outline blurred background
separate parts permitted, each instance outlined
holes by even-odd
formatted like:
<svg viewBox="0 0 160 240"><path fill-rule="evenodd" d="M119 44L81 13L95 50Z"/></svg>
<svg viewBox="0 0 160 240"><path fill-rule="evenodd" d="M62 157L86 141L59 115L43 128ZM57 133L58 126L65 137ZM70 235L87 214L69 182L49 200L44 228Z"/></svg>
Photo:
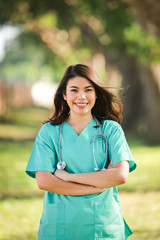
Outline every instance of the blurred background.
<svg viewBox="0 0 160 240"><path fill-rule="evenodd" d="M160 2L147 0L142 1L134 0L60 0L42 0L36 1L26 0L0 1L0 129L0 240L32 240L37 239L37 231L42 210L43 192L37 189L35 180L29 178L24 172L32 149L35 137L42 124L51 115L53 107L53 97L58 84L66 68L71 64L82 63L91 66L97 73L103 82L120 96L124 105L123 116L123 127L134 157L138 165L137 170L131 174L128 182L123 186L119 187L121 205L123 215L135 234L129 238L136 240L144 239L153 240L160 240L160 176L159 172L160 166L160 20L159 16L160 8Z"/></svg>

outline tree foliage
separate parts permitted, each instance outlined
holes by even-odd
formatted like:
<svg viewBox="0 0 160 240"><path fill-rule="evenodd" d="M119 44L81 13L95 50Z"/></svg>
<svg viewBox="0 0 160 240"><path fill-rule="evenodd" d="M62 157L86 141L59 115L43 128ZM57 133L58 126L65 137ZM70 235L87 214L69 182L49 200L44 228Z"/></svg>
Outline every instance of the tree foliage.
<svg viewBox="0 0 160 240"><path fill-rule="evenodd" d="M131 86L126 95L126 99L128 106L124 104L126 124L129 127L138 126L143 120L147 130L152 126L153 131L152 138L157 132L158 121L154 126L151 122L160 115L160 109L157 115L157 103L159 100L157 93L158 85L151 71L151 64L160 62L160 41L154 31L150 31L150 27L144 25L143 14L140 22L139 16L125 1L130 2L137 10L138 0L107 0L86 0L79 1L77 0L53 0L55 1L45 0L36 1L28 0L23 1L17 0L1 1L0 2L0 9L3 9L0 16L0 24L10 23L23 25L24 29L38 35L39 39L36 44L35 53L33 55L32 44L27 46L32 54L28 53L26 47L21 45L21 53L26 56L27 62L23 61L18 53L16 61L10 51L10 63L17 63L27 65L32 55L32 64L37 67L38 73L34 72L35 69L28 65L32 72L32 82L36 78L40 76L41 72L46 72L58 81L61 70L67 65L78 62L90 63L97 53L103 56L108 75L108 70L114 68L118 69L122 76L122 82L124 87ZM148 107L146 99L149 99L155 107L153 112L152 106ZM52 55L45 52L47 48L51 50ZM24 38L28 43L27 36L23 33ZM145 122L147 117L150 119L149 123ZM145 4L150 0L144 0ZM106 78L106 72L102 75ZM139 3L141 5L140 12L143 4ZM155 12L155 4L153 8ZM148 116L155 116L152 118Z"/></svg>
<svg viewBox="0 0 160 240"><path fill-rule="evenodd" d="M59 34L59 38L63 39L63 43L67 41L71 46L75 50L79 48L92 48L94 49L94 41L92 46L90 40L89 44L83 34L84 23L94 32L99 42L99 46L103 47L107 53L108 57L112 60L115 60L118 55L124 54L131 55L143 61L150 58L154 61L154 58L158 60L160 45L159 41L150 33L148 31L142 30L141 26L135 21L135 13L126 4L119 0L111 0L107 1L103 0L97 1L93 0L85 1L70 0L62 1L54 0L56 1L43 0L39 1L37 6L37 2L29 0L25 1L8 1L6 2L1 0L0 5L0 9L4 9L1 13L0 20L1 24L8 22L15 24L24 24L26 28L36 31L40 34L40 31L46 30L46 39L47 37L47 30L51 32L54 36L60 31L65 31L60 33ZM73 40L73 35L70 31L75 33L79 37ZM74 27L76 31L72 31ZM87 28L86 30L86 34L87 36Z"/></svg>
<svg viewBox="0 0 160 240"><path fill-rule="evenodd" d="M58 65L58 68L62 67L62 60L59 59L58 56L55 56L42 41L38 35L32 32L24 31L13 41L11 45L9 41L6 47L6 55L0 66L1 74L1 81L16 82L23 82L32 83L43 78L45 75L45 78L51 80L58 81L57 76L58 72L55 70Z"/></svg>

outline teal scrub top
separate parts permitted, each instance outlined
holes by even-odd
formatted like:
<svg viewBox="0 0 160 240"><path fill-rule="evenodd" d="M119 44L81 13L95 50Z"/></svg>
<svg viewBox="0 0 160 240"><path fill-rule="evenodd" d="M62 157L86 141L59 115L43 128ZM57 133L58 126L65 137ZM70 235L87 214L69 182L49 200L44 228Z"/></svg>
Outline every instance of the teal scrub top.
<svg viewBox="0 0 160 240"><path fill-rule="evenodd" d="M43 206L43 211L39 226L38 235L38 240L100 240L105 239L125 240L132 232L122 216L119 201L117 187L111 187L101 193L81 196L73 196L57 194L45 191ZM99 129L93 127L97 125L95 119L92 119L79 136L68 123L64 122L61 135L61 153L62 161L66 161L66 170L71 173L94 172L96 167L93 159L92 142L93 136L99 133ZM32 152L26 169L26 173L35 179L35 171L48 171L54 173L57 163L59 160L59 139L60 125L54 126L47 122L40 130L36 138ZM129 148L123 131L121 127L117 122L110 120L105 120L100 128L101 129L101 133L105 135L108 141L108 163L111 158L113 162L113 168L118 162L126 160L129 161L129 171L132 171L137 167ZM95 143L95 155L97 164L99 168L103 167L105 161L106 151L105 145L102 139L97 139Z"/></svg>

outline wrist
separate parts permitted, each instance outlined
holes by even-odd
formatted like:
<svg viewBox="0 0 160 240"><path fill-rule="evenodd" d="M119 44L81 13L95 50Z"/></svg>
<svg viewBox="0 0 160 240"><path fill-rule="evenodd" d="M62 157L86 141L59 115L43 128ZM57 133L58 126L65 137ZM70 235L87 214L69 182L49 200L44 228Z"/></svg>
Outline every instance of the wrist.
<svg viewBox="0 0 160 240"><path fill-rule="evenodd" d="M74 182L74 176L75 174L74 173L70 173L68 177L67 181L72 182Z"/></svg>

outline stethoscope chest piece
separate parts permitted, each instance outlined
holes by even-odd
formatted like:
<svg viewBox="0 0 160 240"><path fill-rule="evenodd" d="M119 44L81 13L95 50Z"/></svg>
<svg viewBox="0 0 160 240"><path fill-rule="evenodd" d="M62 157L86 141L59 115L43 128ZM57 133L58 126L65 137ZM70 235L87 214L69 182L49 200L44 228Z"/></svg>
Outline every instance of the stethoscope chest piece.
<svg viewBox="0 0 160 240"><path fill-rule="evenodd" d="M57 163L57 169L61 170L65 169L66 165L67 164L63 161L61 161Z"/></svg>

